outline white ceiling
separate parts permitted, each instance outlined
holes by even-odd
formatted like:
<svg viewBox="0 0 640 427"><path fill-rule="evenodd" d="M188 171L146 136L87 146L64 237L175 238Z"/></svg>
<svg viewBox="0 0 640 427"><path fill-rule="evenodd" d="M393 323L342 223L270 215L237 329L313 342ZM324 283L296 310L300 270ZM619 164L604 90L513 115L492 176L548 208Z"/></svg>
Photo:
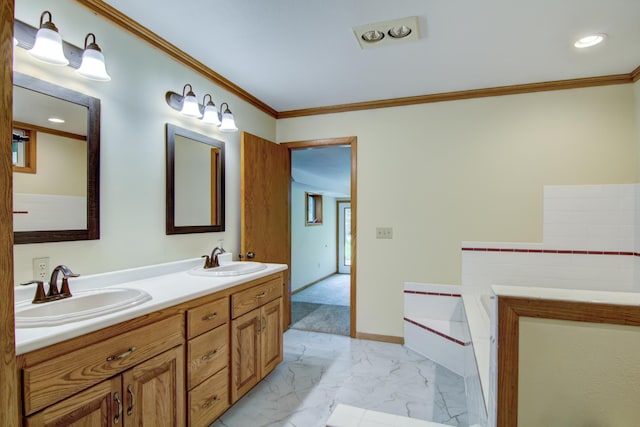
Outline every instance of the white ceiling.
<svg viewBox="0 0 640 427"><path fill-rule="evenodd" d="M293 182L303 187L305 191L318 193L337 198L350 198L350 185L351 159L350 146L330 146L314 148L291 150L291 173Z"/></svg>
<svg viewBox="0 0 640 427"><path fill-rule="evenodd" d="M640 65L640 0L395 0L261 0L193 0L178 2L171 0L104 0L109 4L189 54L279 112L306 108L509 85L629 73ZM351 27L417 15L420 27L420 39L415 42L373 49L360 49ZM609 35L605 43L592 49L579 51L571 45L576 38L594 32L603 32Z"/></svg>

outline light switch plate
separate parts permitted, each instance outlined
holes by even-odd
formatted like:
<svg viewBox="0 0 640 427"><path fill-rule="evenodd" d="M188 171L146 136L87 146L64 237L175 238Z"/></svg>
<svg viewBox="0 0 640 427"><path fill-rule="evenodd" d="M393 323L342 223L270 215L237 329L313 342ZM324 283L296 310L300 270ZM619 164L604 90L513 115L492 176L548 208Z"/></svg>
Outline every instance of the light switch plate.
<svg viewBox="0 0 640 427"><path fill-rule="evenodd" d="M376 230L376 239L392 239L393 237L393 229L390 227L377 227Z"/></svg>

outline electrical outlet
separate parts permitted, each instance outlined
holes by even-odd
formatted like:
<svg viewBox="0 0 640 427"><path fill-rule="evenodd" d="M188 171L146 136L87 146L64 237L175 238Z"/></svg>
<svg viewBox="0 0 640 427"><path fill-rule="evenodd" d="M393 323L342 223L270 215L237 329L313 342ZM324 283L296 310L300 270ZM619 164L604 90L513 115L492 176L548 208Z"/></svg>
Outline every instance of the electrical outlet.
<svg viewBox="0 0 640 427"><path fill-rule="evenodd" d="M376 239L392 239L393 237L393 229L390 227L377 227L376 230Z"/></svg>
<svg viewBox="0 0 640 427"><path fill-rule="evenodd" d="M34 280L40 280L44 281L48 280L49 270L49 257L42 257L38 258L33 258L33 265L32 263L33 271L33 276Z"/></svg>

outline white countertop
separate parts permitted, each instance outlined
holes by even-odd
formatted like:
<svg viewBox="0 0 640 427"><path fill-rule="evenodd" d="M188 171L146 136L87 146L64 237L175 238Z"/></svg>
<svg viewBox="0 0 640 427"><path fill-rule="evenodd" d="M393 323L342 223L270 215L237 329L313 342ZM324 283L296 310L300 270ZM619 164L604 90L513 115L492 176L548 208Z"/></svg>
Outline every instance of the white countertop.
<svg viewBox="0 0 640 427"><path fill-rule="evenodd" d="M619 292L569 289L517 286L494 285L490 287L497 296L519 297L535 299L543 299L576 302L599 303L618 305L633 306L640 306L640 292Z"/></svg>
<svg viewBox="0 0 640 427"><path fill-rule="evenodd" d="M156 311L191 300L287 269L286 264L266 264L267 268L258 272L228 277L205 277L188 274L189 269L203 265L202 257L188 260L93 275L82 276L68 280L71 292L89 289L112 287L123 287L143 290L152 296L151 300L136 306L92 318L49 327L23 328L16 328L16 353L19 355L132 319ZM35 292L35 285L15 287L15 303L33 299Z"/></svg>

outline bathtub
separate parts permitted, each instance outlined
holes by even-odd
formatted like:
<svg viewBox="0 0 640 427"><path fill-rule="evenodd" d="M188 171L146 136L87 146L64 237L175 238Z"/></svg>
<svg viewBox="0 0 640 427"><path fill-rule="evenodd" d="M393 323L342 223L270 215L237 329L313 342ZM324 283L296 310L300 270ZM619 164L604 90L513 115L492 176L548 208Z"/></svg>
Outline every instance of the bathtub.
<svg viewBox="0 0 640 427"><path fill-rule="evenodd" d="M419 353L465 378L465 391L470 424L487 425L487 406L486 399L488 395L490 362L490 331L491 303L489 295L480 295L464 294L462 287L457 285L427 284L408 282L404 284L404 336L405 346Z"/></svg>

